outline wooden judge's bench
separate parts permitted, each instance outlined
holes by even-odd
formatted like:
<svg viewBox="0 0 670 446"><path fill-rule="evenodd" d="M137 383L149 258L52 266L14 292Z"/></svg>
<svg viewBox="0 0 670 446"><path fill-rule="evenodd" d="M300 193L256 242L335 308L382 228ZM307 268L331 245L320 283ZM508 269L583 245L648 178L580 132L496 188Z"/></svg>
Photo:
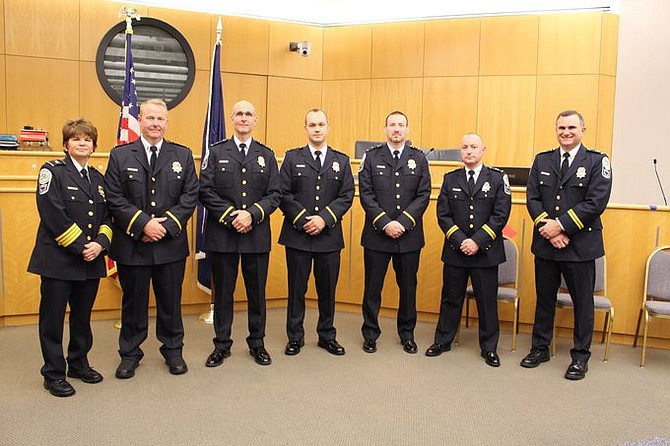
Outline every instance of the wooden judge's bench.
<svg viewBox="0 0 670 446"><path fill-rule="evenodd" d="M39 277L26 271L39 221L35 199L36 181L41 164L52 159L62 157L62 152L28 152L0 151L0 326L37 323L39 303ZM607 267L607 293L615 308L614 334L611 342L631 344L642 299L646 258L656 246L670 244L670 207L653 210L645 206L610 204L603 217ZM436 217L436 200L444 173L460 165L455 162L431 161L432 187L431 201L424 217L426 244L421 256L417 302L421 320L436 321L440 299L442 262L440 258L444 235L438 227ZM360 312L363 289L363 250L359 242L364 219L364 215L357 196L351 210L342 220L346 246L342 253L341 271L337 293L338 310ZM521 263L520 308L520 332L531 332L535 303L533 257L530 251L532 224L525 207L525 188L513 187L513 205L509 225L517 234L512 238L520 252ZM188 226L191 255L187 261L182 304L184 314L198 314L209 309L210 296L197 287L197 266L194 254L194 224ZM272 249L267 287L268 307L286 306L287 287L284 248L275 242ZM118 319L120 315L121 291L113 279L102 279L93 314L93 319ZM670 323L656 320L650 326L649 345L670 349ZM387 276L384 292L382 314L393 315L399 302L392 269ZM558 313L559 336L571 337L572 315L571 311L562 311ZM500 306L501 330L510 331L512 316L511 306ZM104 173L108 153L93 153L90 164ZM277 240L283 216L279 210L272 215L273 240ZM245 308L244 288L240 276L236 292L236 301L239 308ZM312 283L307 293L311 304L315 306L315 291ZM595 328L602 329L602 316L597 314ZM358 172L358 160L352 160L353 171ZM472 304L470 312L476 316L476 309ZM523 351L527 346L519 345Z"/></svg>

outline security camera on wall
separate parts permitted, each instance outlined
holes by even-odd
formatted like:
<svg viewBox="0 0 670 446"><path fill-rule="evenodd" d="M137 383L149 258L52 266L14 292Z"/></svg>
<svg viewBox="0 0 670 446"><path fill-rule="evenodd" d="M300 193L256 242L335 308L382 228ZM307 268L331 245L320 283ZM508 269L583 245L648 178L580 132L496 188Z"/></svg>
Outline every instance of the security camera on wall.
<svg viewBox="0 0 670 446"><path fill-rule="evenodd" d="M311 44L307 41L302 41L298 42L290 42L289 48L291 52L298 52L301 56L306 57L311 54Z"/></svg>

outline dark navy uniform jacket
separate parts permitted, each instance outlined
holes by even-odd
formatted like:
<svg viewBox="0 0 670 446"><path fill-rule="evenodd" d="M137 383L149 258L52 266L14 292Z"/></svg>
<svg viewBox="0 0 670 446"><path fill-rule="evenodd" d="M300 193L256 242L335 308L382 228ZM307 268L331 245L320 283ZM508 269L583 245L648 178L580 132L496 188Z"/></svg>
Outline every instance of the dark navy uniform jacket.
<svg viewBox="0 0 670 446"><path fill-rule="evenodd" d="M132 143L116 147L111 151L105 178L105 182L110 213L113 219L116 230L110 253L111 257L121 264L143 266L171 263L186 258L189 253L187 234L187 222L191 217L197 203L198 193L198 182L192 152L186 147L164 140L158 156L155 172L152 174L142 140L138 140ZM142 243L143 228L152 217L168 217L162 224L168 232L159 242Z"/></svg>
<svg viewBox="0 0 670 446"><path fill-rule="evenodd" d="M442 260L449 265L463 267L488 267L497 265L505 261L502 230L508 221L511 209L511 189L506 175L499 169L482 166L475 187L474 193L471 197L467 184L466 169L461 168L445 174L437 204L438 225L446 235L442 253ZM460 245L466 238L471 238L481 248L474 256L466 256L460 250Z"/></svg>
<svg viewBox="0 0 670 446"><path fill-rule="evenodd" d="M368 149L362 161L358 176L360 198L366 217L362 234L361 243L365 248L385 252L407 252L418 251L424 246L423 215L428 205L431 191L431 183L428 163L423 152L406 144L397 166L387 143ZM394 219L404 226L406 232L397 239L389 238L382 229Z"/></svg>
<svg viewBox="0 0 670 446"><path fill-rule="evenodd" d="M564 179L560 179L561 150L558 148L537 154L530 172L527 188L527 208L535 226L531 248L534 255L545 259L557 261L583 261L596 259L604 255L601 215L605 210L610 196L612 182L609 158L603 153L587 149L582 144ZM548 240L544 239L537 230L543 218L558 219L571 241L564 249L555 249Z"/></svg>
<svg viewBox="0 0 670 446"><path fill-rule="evenodd" d="M341 250L344 246L341 222L343 216L351 207L354 195L354 180L348 156L329 147L319 170L308 146L287 151L281 166L280 175L282 183L282 197L280 207L284 215L284 220L279 240L280 244L293 248L311 252L328 252ZM313 236L304 232L302 228L307 222L306 216L318 215L325 220L326 226L320 234Z"/></svg>
<svg viewBox="0 0 670 446"><path fill-rule="evenodd" d="M234 140L230 138L211 146L208 159L203 165L201 170L199 199L208 211L205 229L204 250L208 251L234 253L262 253L269 252L271 248L270 216L279 205L281 197L281 187L277 162L273 151L266 146L252 139L246 157L238 149ZM239 234L231 224L234 219L230 214L236 210L245 210L251 213L253 220L252 230L245 234Z"/></svg>
<svg viewBox="0 0 670 446"><path fill-rule="evenodd" d="M28 271L43 276L56 279L81 281L106 276L104 251L92 262L85 261L82 254L85 245L92 241L99 243L105 250L109 249L112 238L112 225L107 208L102 174L89 165L88 168L90 183L82 177L69 156L62 160L56 160L45 163L40 170L37 192L37 204L40 220L35 246L28 267Z"/></svg>

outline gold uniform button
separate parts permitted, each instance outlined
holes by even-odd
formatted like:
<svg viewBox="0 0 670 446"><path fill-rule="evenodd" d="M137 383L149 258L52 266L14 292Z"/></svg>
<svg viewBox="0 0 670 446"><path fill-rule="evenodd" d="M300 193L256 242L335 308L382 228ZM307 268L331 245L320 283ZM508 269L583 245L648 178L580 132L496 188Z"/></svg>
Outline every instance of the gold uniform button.
<svg viewBox="0 0 670 446"><path fill-rule="evenodd" d="M556 197L557 200L560 200L561 198L560 194L559 196L558 194Z"/></svg>
<svg viewBox="0 0 670 446"><path fill-rule="evenodd" d="M468 207L472 210L474 210L474 206L472 205L471 205Z"/></svg>
<svg viewBox="0 0 670 446"><path fill-rule="evenodd" d="M316 190L320 190L320 186L318 184L316 187Z"/></svg>
<svg viewBox="0 0 670 446"><path fill-rule="evenodd" d="M319 211L319 207L317 206L315 206L314 210L318 212Z"/></svg>
<svg viewBox="0 0 670 446"><path fill-rule="evenodd" d="M475 225L471 224L470 223L469 228L473 229L471 228L474 228L474 226Z"/></svg>
<svg viewBox="0 0 670 446"><path fill-rule="evenodd" d="M130 176L129 174L129 178L132 179L133 177L132 173Z"/></svg>
<svg viewBox="0 0 670 446"><path fill-rule="evenodd" d="M134 233L130 233L130 236L133 237L134 237Z"/></svg>
<svg viewBox="0 0 670 446"><path fill-rule="evenodd" d="M87 240L90 241L91 239L91 237L89 236L87 236Z"/></svg>
<svg viewBox="0 0 670 446"><path fill-rule="evenodd" d="M242 197L246 197L247 195L247 193L246 192L242 192Z"/></svg>
<svg viewBox="0 0 670 446"><path fill-rule="evenodd" d="M93 200L89 200L89 204L94 204L94 201Z"/></svg>
<svg viewBox="0 0 670 446"><path fill-rule="evenodd" d="M401 208L400 205L397 205L396 208L398 210L402 209Z"/></svg>
<svg viewBox="0 0 670 446"><path fill-rule="evenodd" d="M582 187L583 185L583 183L579 183L579 187Z"/></svg>
<svg viewBox="0 0 670 446"><path fill-rule="evenodd" d="M319 201L320 199L319 195L318 197L317 195L315 198L316 201Z"/></svg>
<svg viewBox="0 0 670 446"><path fill-rule="evenodd" d="M151 216L151 218L155 218L155 214L152 213Z"/></svg>
<svg viewBox="0 0 670 446"><path fill-rule="evenodd" d="M90 222L87 226L90 230L93 226Z"/></svg>
<svg viewBox="0 0 670 446"><path fill-rule="evenodd" d="M471 220L474 219L474 215L471 214L469 217Z"/></svg>
<svg viewBox="0 0 670 446"><path fill-rule="evenodd" d="M75 200L75 196L71 196L71 200Z"/></svg>
<svg viewBox="0 0 670 446"><path fill-rule="evenodd" d="M556 206L555 209L556 211L560 210L560 206Z"/></svg>
<svg viewBox="0 0 670 446"><path fill-rule="evenodd" d="M152 189L151 192L151 194L155 194L155 189Z"/></svg>
<svg viewBox="0 0 670 446"><path fill-rule="evenodd" d="M242 180L242 185L246 185L247 184L247 180Z"/></svg>
<svg viewBox="0 0 670 446"><path fill-rule="evenodd" d="M321 178L321 177L319 174L317 177L317 180L320 180Z"/></svg>
<svg viewBox="0 0 670 446"><path fill-rule="evenodd" d="M156 182L156 178L154 177L152 177L152 182Z"/></svg>
<svg viewBox="0 0 670 446"><path fill-rule="evenodd" d="M400 183L396 183L396 188L399 188L400 187Z"/></svg>
<svg viewBox="0 0 670 446"><path fill-rule="evenodd" d="M400 199L401 195L400 194L396 194L396 199Z"/></svg>
<svg viewBox="0 0 670 446"><path fill-rule="evenodd" d="M154 201L153 201L150 203L152 204L150 205L155 207L156 206L156 202Z"/></svg>
<svg viewBox="0 0 670 446"><path fill-rule="evenodd" d="M89 211L88 214L89 216L93 216L94 215L93 211Z"/></svg>
<svg viewBox="0 0 670 446"><path fill-rule="evenodd" d="M246 209L247 207L246 203L245 205L244 203L242 206L242 209Z"/></svg>
<svg viewBox="0 0 670 446"><path fill-rule="evenodd" d="M241 171L243 172L241 173L246 173L247 169L243 167Z"/></svg>
<svg viewBox="0 0 670 446"><path fill-rule="evenodd" d="M395 172L395 176L399 176L400 175L399 172Z"/></svg>

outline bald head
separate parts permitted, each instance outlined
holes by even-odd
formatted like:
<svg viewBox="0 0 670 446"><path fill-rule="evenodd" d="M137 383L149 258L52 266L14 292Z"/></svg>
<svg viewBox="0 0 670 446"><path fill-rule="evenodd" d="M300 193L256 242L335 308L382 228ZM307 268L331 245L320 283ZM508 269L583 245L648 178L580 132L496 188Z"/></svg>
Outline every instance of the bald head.
<svg viewBox="0 0 670 446"><path fill-rule="evenodd" d="M232 111L231 118L235 133L238 138L245 141L249 138L257 122L256 110L252 103L246 100L241 100L234 104Z"/></svg>

